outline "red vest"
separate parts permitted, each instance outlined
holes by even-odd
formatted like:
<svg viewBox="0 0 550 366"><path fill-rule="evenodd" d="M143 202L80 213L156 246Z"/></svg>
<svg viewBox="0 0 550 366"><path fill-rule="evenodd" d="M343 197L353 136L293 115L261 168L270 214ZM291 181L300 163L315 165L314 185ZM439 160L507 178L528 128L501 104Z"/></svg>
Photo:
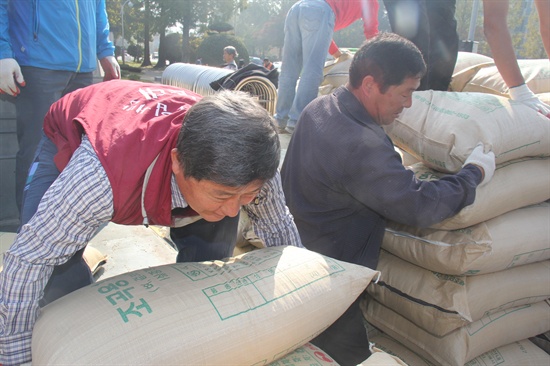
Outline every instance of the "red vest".
<svg viewBox="0 0 550 366"><path fill-rule="evenodd" d="M44 119L44 132L57 146L58 152L54 159L60 171L67 165L72 155L80 144L82 133L86 133L109 179L113 194L114 213L112 221L120 224L135 225L142 224L144 220L142 213L142 191L145 173L154 160L158 156L146 187L144 199L144 207L150 224L170 226L172 222L171 211L171 149L175 147L184 116L190 107L201 99L200 95L183 89L165 85L119 80L95 84L66 95L52 106Z"/></svg>

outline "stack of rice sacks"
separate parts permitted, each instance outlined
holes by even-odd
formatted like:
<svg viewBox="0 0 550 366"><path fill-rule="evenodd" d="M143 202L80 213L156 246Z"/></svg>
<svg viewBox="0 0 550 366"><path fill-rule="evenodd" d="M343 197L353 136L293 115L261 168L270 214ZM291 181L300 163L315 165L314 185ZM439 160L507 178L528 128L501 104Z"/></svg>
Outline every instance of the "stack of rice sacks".
<svg viewBox="0 0 550 366"><path fill-rule="evenodd" d="M550 330L550 202L550 120L526 106L493 93L420 91L414 93L412 107L405 110L386 131L396 145L407 156L419 162L410 166L419 180L435 180L446 174L458 172L477 143L481 142L496 155L497 168L491 182L477 189L475 202L457 215L429 228L421 229L392 222L388 223L377 270L382 272L381 280L367 289L368 295L362 303L365 319L383 333L369 335L376 346L395 353L410 365L425 364L462 366L470 361L472 365L496 359L499 365L530 364L549 364L550 356L527 339ZM395 344L416 355L412 358L393 350Z"/></svg>

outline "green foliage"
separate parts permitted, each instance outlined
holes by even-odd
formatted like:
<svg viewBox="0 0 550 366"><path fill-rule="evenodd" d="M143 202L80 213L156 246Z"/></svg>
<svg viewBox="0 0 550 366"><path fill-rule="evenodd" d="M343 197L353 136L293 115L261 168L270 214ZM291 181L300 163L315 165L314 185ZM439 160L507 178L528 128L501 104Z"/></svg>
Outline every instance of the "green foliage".
<svg viewBox="0 0 550 366"><path fill-rule="evenodd" d="M512 39L514 48L518 59L546 58L542 43L538 29L538 18L536 10L532 0L510 0L507 23ZM466 1L457 1L455 16L457 20L459 37L460 40L467 40L471 21L473 4L472 0ZM483 28L483 7L482 0L480 0L478 13L474 17L475 30L473 40L478 42L478 53L492 57L492 53L484 35Z"/></svg>
<svg viewBox="0 0 550 366"><path fill-rule="evenodd" d="M166 59L169 63L182 62L183 58L182 47L182 35L178 33L171 33L166 36L164 44L164 55Z"/></svg>
<svg viewBox="0 0 550 366"><path fill-rule="evenodd" d="M208 28L213 31L219 32L219 33L232 31L234 29L233 26L228 23L224 22L216 22L212 24L208 26Z"/></svg>
<svg viewBox="0 0 550 366"><path fill-rule="evenodd" d="M236 49L239 55L236 59L237 64L239 59L243 59L246 65L249 59L249 54L243 42L238 38L232 35L226 34L215 34L205 37L204 39L197 49L197 58L202 58L202 62L211 66L220 66L223 62L223 49L227 46L234 46Z"/></svg>
<svg viewBox="0 0 550 366"><path fill-rule="evenodd" d="M141 79L140 75L139 74L131 73L128 76L128 80L140 81Z"/></svg>
<svg viewBox="0 0 550 366"><path fill-rule="evenodd" d="M523 50L525 55L529 58L539 59L543 59L548 57L542 43L542 39L540 35L540 23L538 13L537 11L532 11L529 17L527 26L526 34L531 34L535 36L527 37L523 46Z"/></svg>
<svg viewBox="0 0 550 366"><path fill-rule="evenodd" d="M127 49L127 53L133 56L134 60L136 60L140 59L143 55L143 47L140 45L134 44L130 44Z"/></svg>

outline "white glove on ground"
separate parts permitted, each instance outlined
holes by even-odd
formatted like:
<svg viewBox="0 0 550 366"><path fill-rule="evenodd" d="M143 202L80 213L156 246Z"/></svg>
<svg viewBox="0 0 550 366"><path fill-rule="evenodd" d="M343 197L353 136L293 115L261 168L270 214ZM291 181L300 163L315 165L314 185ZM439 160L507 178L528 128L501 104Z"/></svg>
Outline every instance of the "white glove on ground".
<svg viewBox="0 0 550 366"><path fill-rule="evenodd" d="M104 81L107 81L115 79L120 79L120 66L114 56L107 56L99 60L102 68L103 68L105 74L104 75Z"/></svg>
<svg viewBox="0 0 550 366"><path fill-rule="evenodd" d="M495 155L491 150L487 153L484 152L484 147L482 143L478 143L464 163L463 167L469 164L472 164L482 169L483 171L483 177L482 181L479 186L485 185L486 183L490 181L494 173L496 165L495 160Z"/></svg>
<svg viewBox="0 0 550 366"><path fill-rule="evenodd" d="M550 106L541 101L528 87L526 84L522 84L522 85L515 87L509 89L509 94L512 100L520 102L526 105L544 115L550 118Z"/></svg>
<svg viewBox="0 0 550 366"><path fill-rule="evenodd" d="M19 65L15 59L11 58L6 58L4 59L0 59L0 93L4 93L8 94L12 96L17 96L20 92L18 85L25 86L25 82Z"/></svg>

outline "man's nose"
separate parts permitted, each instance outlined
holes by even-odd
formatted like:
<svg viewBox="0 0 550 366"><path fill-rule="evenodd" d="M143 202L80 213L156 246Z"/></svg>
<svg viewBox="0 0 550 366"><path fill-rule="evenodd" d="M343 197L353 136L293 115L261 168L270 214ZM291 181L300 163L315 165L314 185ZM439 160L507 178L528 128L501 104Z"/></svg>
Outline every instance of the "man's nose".
<svg viewBox="0 0 550 366"><path fill-rule="evenodd" d="M412 105L412 95L408 97L407 97L404 104L403 105L404 108L410 108Z"/></svg>
<svg viewBox="0 0 550 366"><path fill-rule="evenodd" d="M222 209L222 213L226 216L233 217L237 216L240 210L241 206L239 199L235 198L225 202L221 209Z"/></svg>

